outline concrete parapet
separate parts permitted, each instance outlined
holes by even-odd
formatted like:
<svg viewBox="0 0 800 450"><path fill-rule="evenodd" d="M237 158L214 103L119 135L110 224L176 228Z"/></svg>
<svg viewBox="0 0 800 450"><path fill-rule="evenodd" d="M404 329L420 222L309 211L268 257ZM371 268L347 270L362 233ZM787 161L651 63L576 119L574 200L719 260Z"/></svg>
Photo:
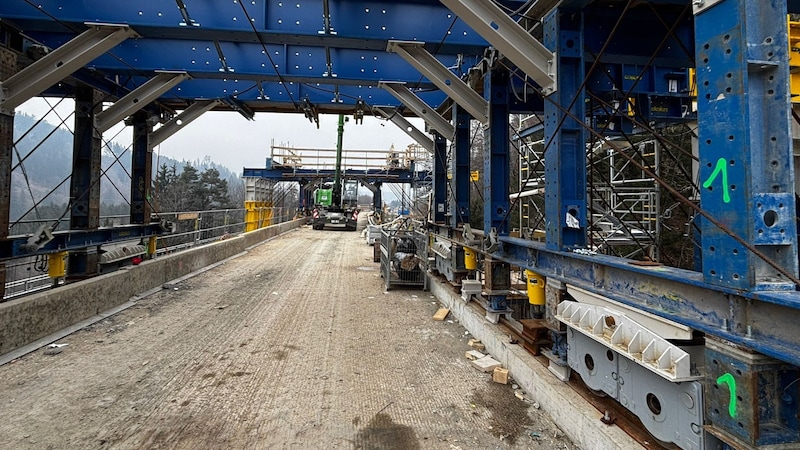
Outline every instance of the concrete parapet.
<svg viewBox="0 0 800 450"><path fill-rule="evenodd" d="M0 304L0 355L4 354L122 304L137 295L240 253L268 239L296 228L305 223L305 218L260 229L210 244L146 261L137 266L130 266L122 270L41 292Z"/></svg>

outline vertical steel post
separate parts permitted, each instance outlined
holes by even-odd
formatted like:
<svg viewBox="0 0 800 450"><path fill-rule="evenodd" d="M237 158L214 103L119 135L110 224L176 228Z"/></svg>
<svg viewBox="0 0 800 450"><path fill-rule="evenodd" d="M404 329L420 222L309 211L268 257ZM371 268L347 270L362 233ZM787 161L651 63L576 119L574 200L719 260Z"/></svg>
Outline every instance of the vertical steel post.
<svg viewBox="0 0 800 450"><path fill-rule="evenodd" d="M9 233L10 211L10 202L12 158L14 141L14 113L7 114L0 112L0 240L7 239ZM17 58L15 53L0 47L0 82L10 78L17 70ZM6 268L4 262L0 267L0 301L4 296L6 277Z"/></svg>
<svg viewBox="0 0 800 450"><path fill-rule="evenodd" d="M787 11L787 0L724 0L705 9L696 9L695 28L699 125L701 206L731 232L743 239L792 275L798 273L795 193L790 117ZM702 265L704 281L711 284L746 290L795 290L793 283L709 220L703 220L701 224L702 240Z"/></svg>
<svg viewBox="0 0 800 450"><path fill-rule="evenodd" d="M381 190L382 184L381 182L376 182L374 183L376 190L373 194L373 210L382 216L383 209L382 192Z"/></svg>
<svg viewBox="0 0 800 450"><path fill-rule="evenodd" d="M70 228L85 230L97 229L99 225L101 158L101 134L95 129L94 116L102 110L102 94L89 87L76 88L75 105L76 110L74 131L72 176L70 182L70 198L71 202L70 219ZM96 274L98 267L98 255L96 249L87 249L69 253L68 277L75 279L82 278Z"/></svg>
<svg viewBox="0 0 800 450"><path fill-rule="evenodd" d="M509 169L509 72L505 69L493 69L484 77L484 93L489 103L489 124L484 133L484 231L488 233L492 229L496 230L498 235L508 235L509 227Z"/></svg>
<svg viewBox="0 0 800 450"><path fill-rule="evenodd" d="M451 213L450 226L456 229L459 225L470 222L470 151L471 147L470 136L470 125L471 117L463 108L453 103L453 115L455 122L454 153L453 157L452 180L453 192L450 209Z"/></svg>
<svg viewBox="0 0 800 450"><path fill-rule="evenodd" d="M439 132L433 132L434 149L433 160L434 175L433 180L433 222L439 224L444 224L446 211L447 197L447 141Z"/></svg>
<svg viewBox="0 0 800 450"><path fill-rule="evenodd" d="M579 119L585 117L584 92L580 89L584 75L582 14L556 9L544 19L544 43L551 50L556 52L558 72L557 91L546 99L544 104L545 122L545 141L550 143L545 152L545 190L546 244L549 249L558 250L586 246L587 239L586 226L586 133L582 123L567 117L562 109L570 106L569 112Z"/></svg>
<svg viewBox="0 0 800 450"><path fill-rule="evenodd" d="M131 173L132 178L131 186L130 224L145 224L150 222L151 208L150 201L152 174L152 150L149 144L149 136L152 131L149 112L139 111L133 115L133 149Z"/></svg>

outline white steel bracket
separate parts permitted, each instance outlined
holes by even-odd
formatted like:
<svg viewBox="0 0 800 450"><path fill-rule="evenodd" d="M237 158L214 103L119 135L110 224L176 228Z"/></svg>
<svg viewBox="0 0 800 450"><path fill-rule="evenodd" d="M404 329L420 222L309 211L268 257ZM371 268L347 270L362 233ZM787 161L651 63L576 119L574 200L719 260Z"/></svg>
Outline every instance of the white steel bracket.
<svg viewBox="0 0 800 450"><path fill-rule="evenodd" d="M379 112L384 117L396 125L427 150L432 153L434 152L434 143L432 139L409 122L398 112L393 107L387 106L377 106L372 108Z"/></svg>
<svg viewBox="0 0 800 450"><path fill-rule="evenodd" d="M558 304L556 318L571 328L587 336L664 378L673 382L696 380L702 378L700 374L692 372L690 354L679 347L672 344L623 314L612 309L570 301L565 301Z"/></svg>
<svg viewBox="0 0 800 450"><path fill-rule="evenodd" d="M694 15L697 15L714 6L717 4L722 2L724 0L692 0L693 12Z"/></svg>
<svg viewBox="0 0 800 450"><path fill-rule="evenodd" d="M473 118L484 124L488 124L488 102L453 73L423 47L425 42L389 40L386 51L396 53L414 67L470 114Z"/></svg>
<svg viewBox="0 0 800 450"><path fill-rule="evenodd" d="M128 38L132 37L136 38L141 37L127 25L115 24L87 23L89 29L62 45L9 78L4 82L0 83L0 108L5 113L10 113L17 107L31 98L41 93Z"/></svg>
<svg viewBox="0 0 800 450"><path fill-rule="evenodd" d="M97 114L95 118L95 126L100 133L107 131L126 117L141 109L178 84L187 79L191 78L187 72L179 71L156 71L157 75L120 99L105 110Z"/></svg>
<svg viewBox="0 0 800 450"><path fill-rule="evenodd" d="M216 99L214 100L200 100L195 102L180 113L154 131L150 134L149 143L151 148L155 147L173 135L181 129L205 113L222 104L221 100Z"/></svg>
<svg viewBox="0 0 800 450"><path fill-rule="evenodd" d="M455 132L453 125L430 106L406 87L404 82L394 82L380 81L379 86L387 91L411 110L416 115L421 118L434 130L438 132L448 140L452 140Z"/></svg>
<svg viewBox="0 0 800 450"><path fill-rule="evenodd" d="M492 2L487 0L439 0L447 7L485 39L504 56L512 62L538 84L546 96L555 92L557 76L555 54L531 35L521 26Z"/></svg>

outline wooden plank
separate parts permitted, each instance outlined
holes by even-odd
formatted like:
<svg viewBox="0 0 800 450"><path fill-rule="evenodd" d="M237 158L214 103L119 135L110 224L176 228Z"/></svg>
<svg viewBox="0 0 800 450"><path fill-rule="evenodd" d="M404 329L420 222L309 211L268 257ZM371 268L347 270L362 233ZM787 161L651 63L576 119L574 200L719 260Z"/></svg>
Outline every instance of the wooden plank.
<svg viewBox="0 0 800 450"><path fill-rule="evenodd" d="M438 321L443 321L448 315L450 311L449 309L445 308L441 308L433 315L433 320Z"/></svg>

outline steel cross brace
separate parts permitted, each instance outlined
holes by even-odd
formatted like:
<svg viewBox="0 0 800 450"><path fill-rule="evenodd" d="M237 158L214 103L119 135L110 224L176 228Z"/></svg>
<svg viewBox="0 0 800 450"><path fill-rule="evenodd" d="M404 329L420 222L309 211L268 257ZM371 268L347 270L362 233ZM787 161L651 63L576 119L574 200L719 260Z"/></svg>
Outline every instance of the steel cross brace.
<svg viewBox="0 0 800 450"><path fill-rule="evenodd" d="M127 25L109 24L87 24L89 29L30 65L0 84L0 108L5 112L11 112L18 106L52 86L128 38L140 36Z"/></svg>
<svg viewBox="0 0 800 450"><path fill-rule="evenodd" d="M433 140L405 119L395 108L388 106L375 106L373 109L400 128L407 134L431 153L434 153L434 144Z"/></svg>
<svg viewBox="0 0 800 450"><path fill-rule="evenodd" d="M390 40L386 51L396 53L414 67L457 103L463 107L477 120L484 124L488 123L487 109L488 105L487 101L460 79L424 48L425 43L416 41L404 41Z"/></svg>
<svg viewBox="0 0 800 450"><path fill-rule="evenodd" d="M197 101L173 118L151 133L149 141L150 148L154 148L173 135L181 129L205 113L222 104L222 100L217 99L213 100L201 100Z"/></svg>
<svg viewBox="0 0 800 450"><path fill-rule="evenodd" d="M554 53L537 40L521 26L492 2L484 0L439 0L446 6L531 78L541 87L544 94L548 95L556 90L556 62Z"/></svg>
<svg viewBox="0 0 800 450"><path fill-rule="evenodd" d="M158 98L160 96L183 81L191 78L188 73L181 71L156 71L157 75L133 91L129 93L102 112L96 115L95 120L95 124L99 132L105 132L128 116L139 110Z"/></svg>
<svg viewBox="0 0 800 450"><path fill-rule="evenodd" d="M416 115L424 120L430 128L436 131L448 140L452 140L455 131L453 125L446 119L439 114L434 108L430 106L412 92L405 86L406 82L394 82L380 81L379 86L387 91L410 109Z"/></svg>

